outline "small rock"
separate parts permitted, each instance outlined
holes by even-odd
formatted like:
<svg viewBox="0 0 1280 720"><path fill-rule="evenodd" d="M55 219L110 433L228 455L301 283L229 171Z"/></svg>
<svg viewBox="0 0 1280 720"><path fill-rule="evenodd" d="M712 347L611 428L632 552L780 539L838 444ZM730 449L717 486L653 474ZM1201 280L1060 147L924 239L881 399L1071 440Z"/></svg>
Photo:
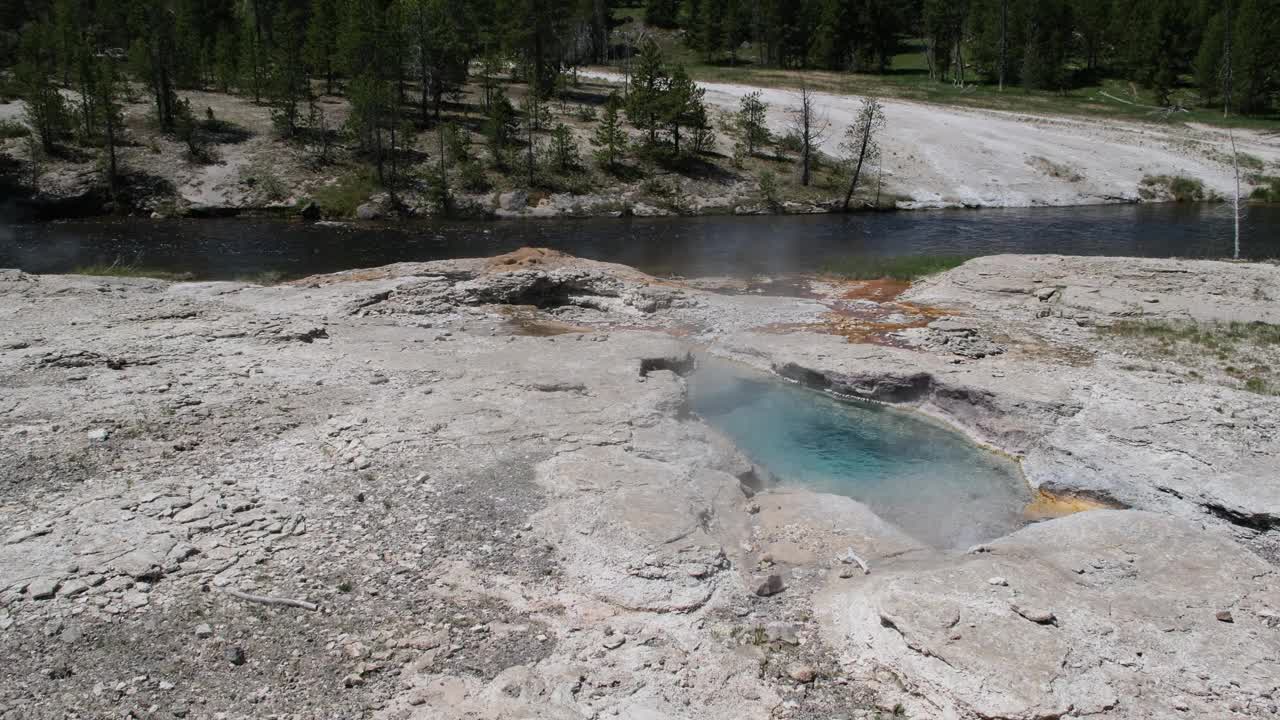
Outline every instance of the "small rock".
<svg viewBox="0 0 1280 720"><path fill-rule="evenodd" d="M1220 611L1215 614L1216 619L1221 622L1226 623L1234 623L1233 614L1229 611L1223 610L1225 611Z"/></svg>
<svg viewBox="0 0 1280 720"><path fill-rule="evenodd" d="M96 429L89 430L86 435L89 440L97 442L105 442L109 437L109 431L103 428L94 428Z"/></svg>
<svg viewBox="0 0 1280 720"><path fill-rule="evenodd" d="M785 589L785 585L781 576L777 574L771 574L755 588L755 595L763 597L771 596L781 592Z"/></svg>
<svg viewBox="0 0 1280 720"><path fill-rule="evenodd" d="M357 673L350 673L344 677L343 681L344 687L348 688L359 687L365 685L365 680L363 676Z"/></svg>
<svg viewBox="0 0 1280 720"><path fill-rule="evenodd" d="M194 632L197 638L206 639L213 636L213 630L209 624L205 623L197 625Z"/></svg>
<svg viewBox="0 0 1280 720"><path fill-rule="evenodd" d="M613 636L605 639L602 646L611 651L620 647L625 643L625 637L618 635Z"/></svg>
<svg viewBox="0 0 1280 720"><path fill-rule="evenodd" d="M61 582L58 578L41 577L31 581L28 586L27 590L31 598L37 600L42 600L52 598L60 586Z"/></svg>
<svg viewBox="0 0 1280 720"><path fill-rule="evenodd" d="M988 579L988 584L995 586L1008 586L1008 582L1005 578L997 576Z"/></svg>
<svg viewBox="0 0 1280 720"><path fill-rule="evenodd" d="M1011 608L1015 613L1024 618L1035 623L1043 625L1056 624L1056 617L1053 612L1045 608L1029 607L1022 607L1012 603Z"/></svg>
<svg viewBox="0 0 1280 720"><path fill-rule="evenodd" d="M370 203L365 203L358 206L356 210L356 218L360 220L375 220L381 218L381 212L377 205Z"/></svg>
<svg viewBox="0 0 1280 720"><path fill-rule="evenodd" d="M788 668L787 673L790 678L799 683L805 684L813 682L817 676L817 672L813 667L806 664L793 664Z"/></svg>
<svg viewBox="0 0 1280 720"><path fill-rule="evenodd" d="M245 664L246 658L243 649L238 646L232 646L225 649L223 654L225 659L233 666L239 666Z"/></svg>
<svg viewBox="0 0 1280 720"><path fill-rule="evenodd" d="M124 597L124 601L130 608L140 608L149 604L149 598L144 592L132 592L126 593Z"/></svg>
<svg viewBox="0 0 1280 720"><path fill-rule="evenodd" d="M362 470L367 468L371 465L371 461L366 456L357 456L353 462L353 466L358 470Z"/></svg>

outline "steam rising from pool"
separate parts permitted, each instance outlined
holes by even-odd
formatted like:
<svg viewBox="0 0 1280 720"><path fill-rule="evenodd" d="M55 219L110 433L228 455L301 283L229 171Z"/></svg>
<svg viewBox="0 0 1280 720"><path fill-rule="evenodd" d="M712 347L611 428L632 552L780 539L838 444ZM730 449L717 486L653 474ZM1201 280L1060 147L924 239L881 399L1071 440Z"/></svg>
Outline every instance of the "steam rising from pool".
<svg viewBox="0 0 1280 720"><path fill-rule="evenodd" d="M777 477L783 484L852 497L917 539L941 548L961 548L999 537L1025 524L1023 511L1032 495L1015 462L976 446L959 433L911 413L869 404L847 402L761 375L753 375L725 364L703 362L689 380L689 396L693 411L732 438L742 451Z"/></svg>

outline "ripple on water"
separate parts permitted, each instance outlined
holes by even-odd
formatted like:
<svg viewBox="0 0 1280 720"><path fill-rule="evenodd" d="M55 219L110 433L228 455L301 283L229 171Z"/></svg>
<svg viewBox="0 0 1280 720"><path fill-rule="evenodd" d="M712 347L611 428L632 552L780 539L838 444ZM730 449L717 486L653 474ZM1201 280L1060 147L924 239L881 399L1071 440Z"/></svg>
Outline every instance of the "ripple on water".
<svg viewBox="0 0 1280 720"><path fill-rule="evenodd" d="M942 548L963 548L1001 536L1026 524L1025 511L1033 496L1016 462L973 444L960 433L915 414L871 404L842 401L817 392L717 363L704 363L689 380L691 408L706 421L731 437L748 456L768 469L785 484L852 497L923 542Z"/></svg>

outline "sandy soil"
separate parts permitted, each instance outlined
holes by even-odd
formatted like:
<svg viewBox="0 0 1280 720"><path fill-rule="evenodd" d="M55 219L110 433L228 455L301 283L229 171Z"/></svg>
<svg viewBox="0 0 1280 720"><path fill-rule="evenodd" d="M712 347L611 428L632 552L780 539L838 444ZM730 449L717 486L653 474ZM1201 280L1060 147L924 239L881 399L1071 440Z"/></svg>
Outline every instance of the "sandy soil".
<svg viewBox="0 0 1280 720"><path fill-rule="evenodd" d="M890 99L884 103L888 127L883 138L885 184L895 192L912 198L907 207L975 206L1008 207L1091 204L1138 199L1138 186L1146 175L1181 175L1202 180L1208 189L1229 197L1234 185L1228 136L1222 129L1176 123L1164 124L1053 117L997 111L965 109ZM799 102L794 91L721 83L701 83L709 103L721 109L736 109L742 95L759 90L770 107L769 124L775 132L786 132L790 122L789 109ZM821 149L837 155L844 130L851 124L861 104L861 97L816 92L820 108L830 125ZM1280 140L1251 131L1237 131L1238 151L1261 158L1273 171L1280 162ZM584 74L603 79L621 80L619 75L596 71Z"/></svg>

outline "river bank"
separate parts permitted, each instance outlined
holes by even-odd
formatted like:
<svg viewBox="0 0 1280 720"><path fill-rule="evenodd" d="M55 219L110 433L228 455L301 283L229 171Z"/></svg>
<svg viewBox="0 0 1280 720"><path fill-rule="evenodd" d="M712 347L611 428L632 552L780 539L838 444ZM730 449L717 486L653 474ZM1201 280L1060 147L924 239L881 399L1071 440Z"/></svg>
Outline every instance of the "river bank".
<svg viewBox="0 0 1280 720"><path fill-rule="evenodd" d="M555 717L819 718L928 717L1264 717L1276 712L1270 659L1280 652L1280 490L1275 483L1278 296L1275 265L1155 259L996 255L912 285L808 280L791 293L725 292L546 251L524 250L495 258L413 263L328 274L280 285L0 274L0 435L0 516L9 530L0 549L0 718L171 713L189 717L316 713L372 718ZM685 375L693 348L819 389L921 410L1018 459L1031 488L1091 510L1037 523L964 552L942 551L906 534L850 498L769 485L766 472L687 410Z"/></svg>
<svg viewBox="0 0 1280 720"><path fill-rule="evenodd" d="M320 159L315 144L282 142L274 133L269 107L236 95L198 90L182 93L207 120L202 131L205 145L197 158L183 142L155 130L145 94L139 91L123 110L130 141L121 148L122 188L114 199L102 187L95 151L75 147L33 164L26 137L0 139L0 170L12 200L3 211L9 218L51 219L117 214L165 217L206 217L267 213L343 220L427 216L518 218L803 214L841 211L846 181L835 163L843 133L857 111L859 97L817 93L824 131L813 184L797 183L795 152L772 146L751 157L735 151L728 120L744 94L758 90L769 107L767 122L777 139L788 133L794 94L783 90L711 83L703 85L714 120L707 152L675 163L631 158L615 173L596 166L591 139L602 104L619 77L606 71L586 71L568 98L547 105L553 120L568 127L578 160L571 170L546 173L532 186L523 169L494 170L486 156L477 88L468 86L444 117L464 130L466 150L486 169L464 176L456 166L450 173L450 202L444 207L425 178L438 167L436 132L420 127L405 153L405 179L394 198L373 180L371 167L335 136L329 159ZM1050 117L887 100L883 163L863 182L853 205L858 210L1032 207L1222 199L1235 192L1228 138L1221 129L1170 122L1145 123ZM1235 138L1241 154L1244 194L1280 172L1280 143L1266 134L1241 129ZM341 128L350 111L345 97L322 96L316 106L330 128ZM21 102L0 103L0 121L20 122ZM515 102L523 95L523 85L505 85ZM551 142L545 126L537 139L544 153Z"/></svg>

